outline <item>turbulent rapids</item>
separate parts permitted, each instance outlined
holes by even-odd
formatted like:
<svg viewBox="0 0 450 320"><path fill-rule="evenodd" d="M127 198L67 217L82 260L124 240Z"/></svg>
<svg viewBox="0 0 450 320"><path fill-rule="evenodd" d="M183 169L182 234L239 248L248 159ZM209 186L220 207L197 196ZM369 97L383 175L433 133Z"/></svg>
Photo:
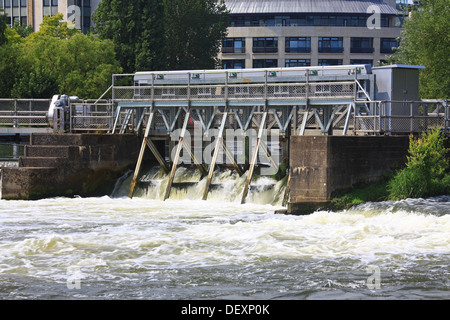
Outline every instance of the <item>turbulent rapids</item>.
<svg viewBox="0 0 450 320"><path fill-rule="evenodd" d="M450 196L444 196L428 199L410 199L394 202L367 203L342 212L318 211L308 216L279 215L274 213L280 206L285 191L285 180L277 181L269 177L254 178L247 203L239 203L244 178L229 170L216 170L208 202L200 199L203 181L196 170L179 167L170 199L160 200L168 177L155 168L145 172L132 199L127 196L131 173L118 181L113 195L97 198L54 198L35 201L0 201L0 299L301 299L449 299L450 277L448 262L450 258ZM378 276L378 286L373 285L373 276Z"/></svg>
<svg viewBox="0 0 450 320"><path fill-rule="evenodd" d="M209 192L208 200L240 203L243 190L246 179L246 174L240 176L234 171L226 169L227 170L215 170ZM185 167L179 167L176 172L170 195L170 199L177 200L189 199L190 200L200 200L206 183L206 177L201 178L201 174L198 170ZM269 176L254 177L249 191L248 202L257 204L282 205L285 190L287 177L278 181ZM147 199L162 200L169 179L169 175L164 173L159 167L154 167L146 172L138 181L134 196ZM112 194L113 197L127 196L132 174L128 172L118 182Z"/></svg>

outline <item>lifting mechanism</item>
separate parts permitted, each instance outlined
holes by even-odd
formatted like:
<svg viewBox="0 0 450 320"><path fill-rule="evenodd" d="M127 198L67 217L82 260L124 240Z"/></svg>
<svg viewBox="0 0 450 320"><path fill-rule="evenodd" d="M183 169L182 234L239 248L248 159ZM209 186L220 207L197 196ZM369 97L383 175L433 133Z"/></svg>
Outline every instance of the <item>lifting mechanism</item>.
<svg viewBox="0 0 450 320"><path fill-rule="evenodd" d="M170 193L182 150L186 150L206 181L202 196L202 200L207 200L220 149L240 176L247 174L242 194L241 203L245 203L258 159L259 152L266 155L271 167L277 172L280 164L273 157L263 138L264 131L277 130L280 136L287 138L291 135L305 135L309 129L324 134L332 134L338 122L343 135L348 133L354 114L370 114L371 91L367 89L373 85L373 76L368 65L353 66L296 68L181 71L153 72L139 72L133 75L133 85L125 87L113 86L113 100L117 105L112 132L122 134L130 130L143 134L142 144L129 191L129 197L133 196L146 148L148 147L164 171L170 175L163 200L169 199ZM212 158L207 171L201 159L197 159L190 144L185 141L186 132L190 130L194 118L205 132L214 128L219 132L215 137ZM225 129L238 129L245 133L251 129L258 131L246 172L244 166L240 166L224 140ZM160 153L151 138L157 135L169 135L177 129L181 129L173 159L170 165ZM289 198L289 177L283 204Z"/></svg>

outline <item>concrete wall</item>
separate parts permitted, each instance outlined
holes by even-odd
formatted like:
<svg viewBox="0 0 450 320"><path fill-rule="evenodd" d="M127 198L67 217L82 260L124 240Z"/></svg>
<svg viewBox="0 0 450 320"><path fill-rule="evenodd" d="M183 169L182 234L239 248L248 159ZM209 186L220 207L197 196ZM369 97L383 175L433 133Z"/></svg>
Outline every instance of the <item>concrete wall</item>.
<svg viewBox="0 0 450 320"><path fill-rule="evenodd" d="M35 199L52 196L69 196L74 195L89 196L108 195L113 189L117 178L129 169L133 169L137 160L140 148L140 139L134 135L80 134L33 134L30 139L31 145L26 148L24 157L19 159L19 168L3 168L1 176L1 199Z"/></svg>
<svg viewBox="0 0 450 320"><path fill-rule="evenodd" d="M299 213L324 206L328 203L335 192L348 190L360 184L377 181L382 177L383 173L392 172L392 170L403 166L406 162L406 156L408 151L409 141L409 136L292 136L290 142L290 172L291 176L290 199L288 206L288 213Z"/></svg>

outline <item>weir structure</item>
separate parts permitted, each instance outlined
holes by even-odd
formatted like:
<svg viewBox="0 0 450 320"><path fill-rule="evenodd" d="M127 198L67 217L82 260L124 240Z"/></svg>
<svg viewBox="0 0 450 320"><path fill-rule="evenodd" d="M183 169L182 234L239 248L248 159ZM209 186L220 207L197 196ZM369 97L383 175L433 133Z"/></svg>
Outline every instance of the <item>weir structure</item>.
<svg viewBox="0 0 450 320"><path fill-rule="evenodd" d="M88 132L113 136L128 134L141 137L140 148L134 154L138 154L129 193L132 198L138 180L147 147L160 166L170 177L164 193L164 200L169 198L176 170L181 163L188 163L198 168L206 182L201 199L207 199L216 165L225 165L246 178L240 202L245 203L255 171L264 174L285 176L287 183L283 204L287 205L289 213L302 212L304 207L316 208L325 204L336 191L348 189L359 183L376 180L385 172L404 164L408 143L408 134L421 132L436 126L448 133L450 127L449 104L444 100L419 100L418 95L418 77L420 66L397 65L373 68L367 65L349 65L343 66L216 70L156 71L113 75L112 84L102 97L96 100L84 101L75 97L55 96L50 103L49 122L55 131L75 134ZM110 100L102 99L108 93L112 94Z"/></svg>
<svg viewBox="0 0 450 320"><path fill-rule="evenodd" d="M202 198L206 200L220 149L222 149L230 162L241 176L247 168L247 175L241 201L245 203L255 167L258 163L258 155L261 150L276 173L279 169L280 159L274 159L272 153L281 153L281 157L289 158L283 144L274 151L263 138L269 132L269 136L276 136L279 141L271 141L274 145L286 143L292 133L302 135L314 125L314 129L321 134L328 134L339 128L344 136L349 131L351 114L371 114L367 103L372 100L369 87L374 85L373 76L363 64L355 66L302 68L249 69L239 70L204 70L157 72L139 72L132 75L115 75L112 88L113 100L118 104L112 133L123 133L130 127L137 132L145 130L140 154L128 195L132 197L136 181L139 174L142 157L147 145L164 169L168 170L169 166L153 144L151 137L160 135L158 128L164 128L164 135L170 134L177 129L181 129L176 150L172 160L169 182L165 193L164 200L168 198L180 155L183 148L192 156L192 161L208 176ZM208 134L212 128L217 128L212 155L207 172L202 161L196 158L191 146L185 142L185 136L190 124L194 120L201 124L202 135ZM255 130L256 139L253 144L248 144L249 164L243 169L237 161L237 155L223 142L226 129L239 130L243 136L251 129ZM156 113L161 117L164 126L154 124ZM127 76L132 85L115 85L124 82ZM203 136L194 138L204 140ZM302 119L298 127L299 117Z"/></svg>

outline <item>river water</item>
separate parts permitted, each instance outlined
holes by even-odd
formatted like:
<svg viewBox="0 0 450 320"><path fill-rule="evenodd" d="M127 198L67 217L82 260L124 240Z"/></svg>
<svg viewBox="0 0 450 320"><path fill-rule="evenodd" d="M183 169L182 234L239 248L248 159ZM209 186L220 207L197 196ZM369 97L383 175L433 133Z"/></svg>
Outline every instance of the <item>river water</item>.
<svg viewBox="0 0 450 320"><path fill-rule="evenodd" d="M167 300L208 299L296 300L311 299L450 299L450 196L364 204L347 211L337 212L319 211L307 216L293 216L274 213L280 206L284 188L282 182L277 183L266 177L260 178L252 189L246 204L240 205L239 191L244 180L227 171L216 174L208 201L200 201L202 184L175 187L169 200L161 201L160 196L165 184L165 177L151 170L143 179L147 181L130 200L127 196L130 176L118 185L113 195L96 198L54 198L35 201L0 201L0 299L163 299ZM194 173L178 169L177 174L179 181L195 180Z"/></svg>

